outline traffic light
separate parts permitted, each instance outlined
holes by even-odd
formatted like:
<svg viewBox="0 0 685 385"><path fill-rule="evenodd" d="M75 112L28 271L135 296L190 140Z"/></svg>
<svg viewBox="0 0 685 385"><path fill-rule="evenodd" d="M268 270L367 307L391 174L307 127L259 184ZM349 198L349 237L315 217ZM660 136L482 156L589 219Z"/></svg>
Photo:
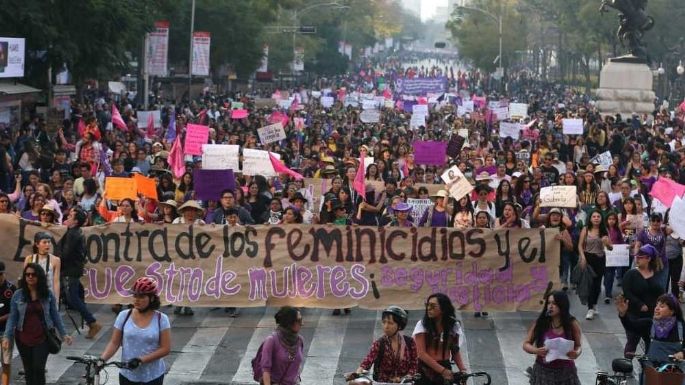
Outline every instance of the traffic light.
<svg viewBox="0 0 685 385"><path fill-rule="evenodd" d="M318 31L317 30L315 26L300 26L299 29L299 33L304 34L314 34Z"/></svg>

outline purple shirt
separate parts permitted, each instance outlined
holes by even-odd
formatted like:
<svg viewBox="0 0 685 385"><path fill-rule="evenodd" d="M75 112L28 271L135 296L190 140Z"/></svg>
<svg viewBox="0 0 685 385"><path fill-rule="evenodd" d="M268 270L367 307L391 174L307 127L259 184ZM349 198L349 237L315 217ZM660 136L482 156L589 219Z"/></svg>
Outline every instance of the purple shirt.
<svg viewBox="0 0 685 385"><path fill-rule="evenodd" d="M637 234L637 239L641 244L643 246L648 244L653 246L658 252L662 262L664 263L664 266L668 266L667 258L665 255L665 235L661 230L655 235L651 234L648 229L644 229Z"/></svg>
<svg viewBox="0 0 685 385"><path fill-rule="evenodd" d="M302 337L299 337L299 342L293 358L290 360L290 353L280 340L276 331L266 339L263 345L261 359L261 365L264 372L270 372L272 383L277 383L280 385L296 385L299 381L299 377L300 367L303 361L303 342Z"/></svg>

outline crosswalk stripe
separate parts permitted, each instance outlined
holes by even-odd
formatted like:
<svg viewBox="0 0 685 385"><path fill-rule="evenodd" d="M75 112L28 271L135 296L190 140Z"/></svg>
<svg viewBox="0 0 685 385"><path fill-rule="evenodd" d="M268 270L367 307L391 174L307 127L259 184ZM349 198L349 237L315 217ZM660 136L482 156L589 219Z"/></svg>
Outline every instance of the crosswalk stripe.
<svg viewBox="0 0 685 385"><path fill-rule="evenodd" d="M219 317L214 311L208 311L201 323L201 327L197 329L190 339L181 350L181 354L173 363L169 369L164 379L165 384L174 385L178 385L184 382L190 381L201 376L211 358L214 354L219 344L229 329L233 322L234 318Z"/></svg>
<svg viewBox="0 0 685 385"><path fill-rule="evenodd" d="M524 370L533 364L535 358L522 350L522 344L525 337L525 333L526 329L523 321L519 313L493 313L492 315L496 331L496 338L499 344L499 351L503 362L503 366L506 376L506 380L509 385L525 384L529 380ZM494 383L504 383L498 382L493 378ZM495 376L494 370L491 375Z"/></svg>
<svg viewBox="0 0 685 385"><path fill-rule="evenodd" d="M233 377L233 383L254 383L252 370L251 361L255 356L259 347L266 337L267 337L272 333L274 326L274 319L273 317L277 309L271 308L267 308L257 325L248 344L243 357L240 362L239 368Z"/></svg>
<svg viewBox="0 0 685 385"><path fill-rule="evenodd" d="M346 316L338 317L325 314L320 317L306 357L301 375L301 378L316 379L317 383L324 384L332 384L337 371L338 361L341 351L345 334L350 317Z"/></svg>

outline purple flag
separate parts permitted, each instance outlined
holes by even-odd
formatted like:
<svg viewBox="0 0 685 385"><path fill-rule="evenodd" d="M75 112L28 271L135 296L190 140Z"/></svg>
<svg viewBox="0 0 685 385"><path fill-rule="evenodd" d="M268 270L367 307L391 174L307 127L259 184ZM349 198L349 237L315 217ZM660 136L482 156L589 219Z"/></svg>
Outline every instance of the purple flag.
<svg viewBox="0 0 685 385"><path fill-rule="evenodd" d="M415 164L437 165L441 166L445 164L446 158L447 143L440 141L414 141L412 144L414 151Z"/></svg>
<svg viewBox="0 0 685 385"><path fill-rule="evenodd" d="M202 200L219 200L221 196L221 192L226 189L236 190L236 183L233 170L229 169L223 170L217 170L195 169L193 172L193 181L195 192L195 198Z"/></svg>

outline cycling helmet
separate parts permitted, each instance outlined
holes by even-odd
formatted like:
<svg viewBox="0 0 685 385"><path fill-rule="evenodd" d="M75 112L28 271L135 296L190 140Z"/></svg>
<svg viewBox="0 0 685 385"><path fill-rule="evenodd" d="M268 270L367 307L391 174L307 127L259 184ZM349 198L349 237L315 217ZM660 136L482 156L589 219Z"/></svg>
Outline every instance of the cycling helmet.
<svg viewBox="0 0 685 385"><path fill-rule="evenodd" d="M398 330L402 330L406 327L408 320L408 315L406 311L398 306L392 305L385 309L382 313L382 318L384 318L386 314L392 315L394 320L398 325Z"/></svg>
<svg viewBox="0 0 685 385"><path fill-rule="evenodd" d="M47 232L41 231L39 232L37 232L34 237L34 243L37 243L41 241L42 240L52 240L53 238L51 234Z"/></svg>
<svg viewBox="0 0 685 385"><path fill-rule="evenodd" d="M131 290L131 294L157 294L157 284L155 280L149 277L141 277L136 280Z"/></svg>

